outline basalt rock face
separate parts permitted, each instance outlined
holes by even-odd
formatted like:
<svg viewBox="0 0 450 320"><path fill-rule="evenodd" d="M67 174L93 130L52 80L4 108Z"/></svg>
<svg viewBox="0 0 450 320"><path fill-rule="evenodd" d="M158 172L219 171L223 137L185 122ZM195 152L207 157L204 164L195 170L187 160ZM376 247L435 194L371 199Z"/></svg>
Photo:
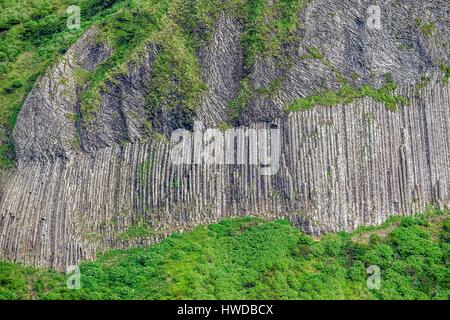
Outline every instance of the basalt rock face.
<svg viewBox="0 0 450 320"><path fill-rule="evenodd" d="M294 114L274 122L282 130L280 168L275 175L262 176L258 165L173 165L170 159L171 144L160 142L136 143L104 148L93 155L81 155L66 160L60 159L46 163L35 162L19 165L18 172L10 177L0 205L0 238L1 250L5 258L23 261L38 265L61 268L87 258L93 258L97 249L152 243L175 231L185 230L199 224L213 222L225 217L247 214L257 215L269 218L288 217L305 231L314 234L330 231L349 230L361 225L379 224L392 214L407 214L424 209L427 204L448 205L450 200L449 86L432 85L427 88L406 108L394 113L385 109L383 105L368 99L343 107L330 108L320 107L316 109ZM125 236L132 225L141 225L142 221L148 222L149 235L141 239L130 239ZM267 128L268 124L254 124L253 127ZM403 94L412 94L412 89L404 88Z"/></svg>
<svg viewBox="0 0 450 320"><path fill-rule="evenodd" d="M284 53L291 66L287 68L280 68L274 59L258 59L250 77L256 88L267 87L273 80L282 79L282 89L276 92L273 97L260 96L244 111L239 123L248 124L257 121L268 121L283 114L283 109L290 101L328 89L335 89L339 87L339 81L336 74L341 76L354 86L365 84L379 86L386 74L390 74L397 83L414 83L419 81L423 75L433 75L440 64L448 64L449 59L450 17L450 8L447 1L392 1L380 2L347 0L341 1L322 0L310 2L300 14L301 25L296 35L296 43L286 48ZM380 25L368 25L369 18L375 14L370 5L379 5ZM424 33L420 27L432 20L435 30L432 35ZM317 59L305 59L313 48L324 57Z"/></svg>
<svg viewBox="0 0 450 320"><path fill-rule="evenodd" d="M204 48L198 54L204 80L207 85L208 91L200 103L198 114L199 120L203 122L206 126L214 126L227 120L226 108L228 103L235 98L238 93L243 71L243 57L244 53L240 43L240 35L242 31L242 26L237 20L223 15L218 23L217 28L210 43Z"/></svg>
<svg viewBox="0 0 450 320"><path fill-rule="evenodd" d="M149 43L138 60L129 63L127 71L109 82L90 121L84 121L80 106L80 96L84 88L76 80L75 69L94 70L111 55L111 49L99 39L96 28L90 29L44 77L40 78L23 106L14 133L18 168L13 172L0 172L0 257L36 265L61 269L84 259L92 259L98 250L154 243L171 233L232 216L251 214L271 218L287 217L306 232L313 234L342 230L351 230L361 225L378 224L395 214L407 214L422 210L429 204L450 205L450 86L441 81L440 63L449 64L448 48L443 44L449 37L447 5L444 1L422 2L435 22L435 34L431 39L414 30L417 1L392 2L382 14L382 30L368 30L365 24L369 3L364 1L311 1L300 15L301 25L296 35L298 41L281 49L288 67L275 57L258 56L248 76L254 89L268 87L274 81L279 81L279 88L271 94L255 95L238 120L245 128L281 130L279 168L274 175L263 175L261 166L252 164L231 165L173 164L170 157L173 143L147 138L145 122L149 115L146 100L153 74L152 65L158 54L158 46ZM197 118L208 128L228 120L227 104L238 95L240 83L244 75L244 49L240 41L243 25L238 19L223 13L208 44L198 52L198 61L207 89L197 110ZM410 104L392 113L381 103L365 98L344 106L322 107L285 115L283 108L292 100L320 92L326 86L331 89L339 88L338 74L355 86L367 83L378 86L388 71L399 84L396 94L409 98ZM414 86L424 73L434 80L425 86ZM324 56L320 59L304 58L313 47ZM176 126L167 118L162 118L163 126ZM132 228L139 228L141 237L132 237ZM247 151L250 143L246 141L242 148ZM408 17L409 21L396 21L401 17Z"/></svg>
<svg viewBox="0 0 450 320"><path fill-rule="evenodd" d="M81 149L85 152L92 153L105 147L120 144L126 141L136 141L141 139L145 136L146 130L143 119L147 118L147 112L145 108L149 82L152 75L152 64L154 60L158 49L155 45L150 44L142 55L139 60L129 63L127 74L116 76L113 82L108 84L108 88L106 93L102 93L99 106L92 121L80 123L80 143Z"/></svg>

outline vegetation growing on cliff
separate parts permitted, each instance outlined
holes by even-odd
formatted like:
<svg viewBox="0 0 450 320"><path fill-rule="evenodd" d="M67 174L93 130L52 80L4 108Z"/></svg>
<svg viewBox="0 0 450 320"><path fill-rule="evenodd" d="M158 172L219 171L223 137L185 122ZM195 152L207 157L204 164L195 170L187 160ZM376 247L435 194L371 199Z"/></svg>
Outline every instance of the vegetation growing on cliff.
<svg viewBox="0 0 450 320"><path fill-rule="evenodd" d="M244 17L245 31L242 39L245 47L245 68L249 70L253 65L257 56L262 54L277 57L281 52L282 46L291 43L295 40L294 33L297 29L299 12L309 0L283 0L277 1L255 0L245 1L243 6L244 12Z"/></svg>
<svg viewBox="0 0 450 320"><path fill-rule="evenodd" d="M94 24L99 25L103 37L113 48L113 55L93 74L83 74L82 83L90 82L89 90L83 94L82 109L86 120L91 119L91 112L95 110L99 92L106 81L122 70L123 66L135 48L153 33L162 29L162 18L168 11L170 5L181 18L187 9L195 11L179 24L184 24L192 39L200 37L194 28L202 23L213 23L215 17L209 9L219 10L220 6L212 1L198 0L194 2L183 0L172 1L164 0L110 0L106 1L90 0L77 1L81 15L81 28L70 30L65 26L69 15L66 10L74 1L64 0L36 0L32 1L18 0L5 0L0 5L0 168L12 165L13 151L11 135L17 116L26 97L37 79L49 67L75 42L88 27ZM174 71L178 70L175 65L171 65ZM185 74L187 78L193 74ZM199 81L197 76L193 81ZM186 58L182 56L178 59Z"/></svg>
<svg viewBox="0 0 450 320"><path fill-rule="evenodd" d="M150 40L161 46L161 53L155 62L157 77L153 79L149 105L155 109L150 111L150 116L158 115L163 107L171 109L181 106L185 111L184 117L190 118L198 103L199 96L205 90L200 75L195 51L205 43L212 31L221 11L235 15L244 22L246 26L242 41L246 49L246 65L250 68L257 54L269 52L273 55L279 54L282 42L288 42L297 22L297 13L304 1L285 0L277 1L270 5L264 0L237 0L223 1L197 0L193 1L181 0L110 0L106 1L82 0L76 3L80 8L82 27L78 30L70 30L65 26L69 15L66 11L69 5L73 5L72 1L42 0L26 1L22 0L14 1L8 0L0 4L0 118L0 167L6 167L12 164L13 150L11 135L17 116L26 97L37 78L45 72L90 25L99 25L102 37L113 49L112 56L93 73L85 72L76 80L89 85L81 98L81 109L84 121L90 121L97 108L101 91L105 89L105 83L124 71L128 61L138 54L141 46Z"/></svg>
<svg viewBox="0 0 450 320"><path fill-rule="evenodd" d="M81 26L79 30L70 30L65 26L69 15L66 10L74 1L66 0L36 0L32 1L18 0L4 0L0 5L0 167L9 167L12 163L13 146L11 140L11 135L17 116L26 97L38 77L62 55L74 41L79 38L86 28L96 22L106 18L118 9L121 5L113 5L116 1L110 0L106 1L84 0L76 1L82 13Z"/></svg>
<svg viewBox="0 0 450 320"><path fill-rule="evenodd" d="M250 74L257 57L263 58L270 57L274 59L280 68L286 68L289 64L287 57L282 55L282 50L295 42L295 33L298 27L298 18L301 11L309 0L284 0L269 2L265 0L250 0L243 6L244 10L243 18L245 30L242 36L242 42L245 49L244 54L244 74L239 92L236 98L229 102L226 109L230 123L236 123L244 109L250 104L253 99L259 95L275 92L279 87L281 83L281 78L276 79L266 88L255 88L251 82Z"/></svg>
<svg viewBox="0 0 450 320"><path fill-rule="evenodd" d="M446 64L442 64L441 63L440 68L444 75L443 80L444 83L447 84L449 80L450 76L450 66L444 65Z"/></svg>
<svg viewBox="0 0 450 320"><path fill-rule="evenodd" d="M256 97L266 94L272 95L281 87L283 76L274 80L264 88L256 88L250 78L256 59L270 57L275 61L276 67L284 72L291 62L288 54L298 39L299 15L310 0L227 0L82 0L75 2L80 8L82 27L78 30L70 30L66 27L68 6L74 4L69 0L4 0L0 6L0 167L12 166L13 150L11 135L17 116L26 97L38 77L46 71L89 26L98 25L102 39L112 48L112 56L94 72L76 70L75 76L78 83L87 86L81 96L80 107L82 115L79 120L90 122L97 110L101 93L109 87L104 84L115 81L116 77L127 71L128 61L139 58L140 51L149 42L155 43L159 51L154 63L154 74L147 99L149 119L143 119L149 132L154 129L151 121L172 112L178 123L188 128L192 125L198 103L205 89L197 59L198 49L207 43L222 12L234 16L242 25L241 43L244 54L243 72L240 91L227 105L228 125L237 123L242 112ZM333 70L341 85L338 91L326 91L294 102L287 109L292 112L318 105L335 105L368 96L385 103L388 108L394 109L405 100L393 94L395 84L391 82L380 88L365 86L357 88L342 82L337 73ZM419 20L416 31L429 37L439 30L440 25ZM334 69L317 49L311 48L306 58L319 59L329 68ZM444 81L448 81L449 67L443 64Z"/></svg>
<svg viewBox="0 0 450 320"><path fill-rule="evenodd" d="M162 113L171 111L178 107L185 112L182 116L187 119L192 118L198 103L200 95L204 90L204 84L200 76L199 68L196 58L196 51L206 40L213 28L213 21L217 18L219 11L223 6L220 1L211 1L199 0L195 1L177 0L173 1L163 0L149 0L145 1L125 1L126 5L110 19L101 23L101 32L113 51L112 57L97 70L92 76L89 89L82 95L81 107L85 120L89 121L98 107L101 91L107 90L105 84L109 82L114 82L114 77L126 72L128 61L139 58L139 54L148 42L158 46L159 51L153 66L153 76L150 86L150 93L148 98L149 112L152 117L158 116Z"/></svg>
<svg viewBox="0 0 450 320"><path fill-rule="evenodd" d="M450 299L450 269L448 264L450 249L450 211L430 210L424 214L406 218L394 217L380 227L365 227L351 233L328 234L317 240L300 232L284 220L270 222L255 218L226 219L217 224L199 227L183 234L174 234L159 244L146 248L110 251L102 255L95 261L81 263L81 290L67 290L65 274L27 267L10 262L0 262L0 299L243 299ZM381 270L380 290L368 290L366 268L376 264Z"/></svg>

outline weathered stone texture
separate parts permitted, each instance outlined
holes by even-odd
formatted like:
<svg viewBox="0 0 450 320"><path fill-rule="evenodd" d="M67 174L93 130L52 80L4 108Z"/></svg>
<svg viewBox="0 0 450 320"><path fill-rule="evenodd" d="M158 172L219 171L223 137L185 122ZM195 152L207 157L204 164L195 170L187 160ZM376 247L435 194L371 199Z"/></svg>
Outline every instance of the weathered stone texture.
<svg viewBox="0 0 450 320"><path fill-rule="evenodd" d="M10 177L0 204L0 250L6 258L44 266L62 267L86 258L92 258L98 249L150 243L176 230L184 230L199 224L214 222L224 217L248 214L269 217L289 217L305 231L314 234L330 231L349 230L361 225L379 224L392 214L405 214L424 209L427 204L434 203L441 206L450 204L450 123L449 86L431 85L409 106L394 112L389 111L382 105L368 98L350 105L331 108L323 107L293 114L287 118L275 121L282 131L282 145L281 168L275 176L261 176L257 166L206 166L172 165L169 158L170 145L162 142L137 143L101 149L93 156L79 155L66 161L62 159L46 163L36 162L19 165L18 172ZM148 221L154 237L129 242L117 240L117 235L142 219ZM252 127L267 127L267 124L256 124ZM402 93L407 94L413 89L407 87Z"/></svg>
<svg viewBox="0 0 450 320"><path fill-rule="evenodd" d="M284 107L292 100L316 94L325 90L340 88L336 73L356 87L367 84L379 87L388 73L396 82L412 84L421 80L422 76L433 76L439 68L440 64L450 65L450 49L448 42L450 35L450 7L447 0L431 1L416 0L398 1L346 0L341 1L331 0L317 0L309 3L300 14L300 27L296 34L296 42L285 50L284 55L291 66L284 71L272 58L258 59L250 75L255 87L268 87L273 80L282 78L281 89L272 96L257 97L243 113L239 123L248 124L257 121L268 121L282 115ZM380 5L381 29L371 29L366 25L371 13L367 9L372 5ZM432 34L424 34L418 24L424 25L431 22L434 27ZM323 59L306 58L312 48L322 55Z"/></svg>
<svg viewBox="0 0 450 320"><path fill-rule="evenodd" d="M110 50L107 45L97 40L98 29L94 27L88 30L78 42L70 48L66 54L43 76L39 79L25 101L17 120L13 135L16 155L19 160L43 160L59 158L66 158L70 155L77 152L79 139L75 119L79 117L79 84L77 83L76 68L80 68L91 71L110 56Z"/></svg>
<svg viewBox="0 0 450 320"><path fill-rule="evenodd" d="M203 49L199 53L199 61L201 66L203 79L208 88L207 94L203 97L198 109L199 118L207 127L212 127L227 120L226 108L229 101L236 97L240 86L240 81L242 76L243 50L240 42L240 38L242 27L239 22L223 14L217 25L216 30L210 43Z"/></svg>
<svg viewBox="0 0 450 320"><path fill-rule="evenodd" d="M102 148L127 142L134 141L144 138L147 134L144 121L147 117L146 104L146 97L149 92L149 83L152 76L152 65L158 50L154 44L148 44L139 59L128 63L125 73L115 76L113 81L107 83L107 90L101 92L101 96L98 108L92 115L93 119L80 124L80 141L81 149L86 152L94 152Z"/></svg>

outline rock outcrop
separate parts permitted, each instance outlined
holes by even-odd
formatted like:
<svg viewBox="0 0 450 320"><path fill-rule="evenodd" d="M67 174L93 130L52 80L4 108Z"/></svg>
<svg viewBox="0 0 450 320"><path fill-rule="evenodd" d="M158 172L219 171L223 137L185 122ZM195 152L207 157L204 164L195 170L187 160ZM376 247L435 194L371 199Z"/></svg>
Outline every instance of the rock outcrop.
<svg viewBox="0 0 450 320"><path fill-rule="evenodd" d="M84 121L80 106L80 96L85 88L77 81L75 72L79 68L92 72L111 56L111 49L98 39L98 29L91 28L47 74L40 78L26 100L18 119L14 134L18 166L14 172L0 173L0 257L36 265L61 269L84 259L91 259L100 250L153 243L174 232L213 222L225 217L251 214L271 218L286 217L306 232L313 234L342 230L351 230L362 225L379 224L392 215L421 211L428 205L444 206L450 203L450 85L441 81L440 64L449 62L449 48L443 44L449 37L447 5L445 1L434 1L432 6L421 3L436 24L435 37L430 39L411 28L422 12L415 10L418 1L392 2L384 12L382 30L368 30L366 24L368 1L317 0L310 3L300 15L301 25L296 35L298 41L282 48L283 60L288 66L279 67L279 57L259 56L247 77L255 91L279 82L274 92L253 96L236 122L246 128L281 130L279 169L274 175L262 175L260 166L252 164L233 165L173 164L169 156L174 145L160 139L148 139L146 132L147 111L146 99L153 74L152 64L158 54L158 46L149 42L139 59L128 64L127 71L106 84L107 88L101 95L98 107L90 121ZM198 52L198 60L207 90L197 110L197 119L210 128L228 120L227 105L238 96L243 73L244 50L240 44L243 22L223 14L209 43ZM364 83L379 87L388 72L399 84L396 94L406 97L411 103L394 112L368 97L343 106L321 107L290 114L284 112L286 105L296 99L339 87L341 77L356 87ZM425 74L428 84L415 85ZM321 57L310 57L312 48ZM400 17L409 17L409 21L399 21Z"/></svg>

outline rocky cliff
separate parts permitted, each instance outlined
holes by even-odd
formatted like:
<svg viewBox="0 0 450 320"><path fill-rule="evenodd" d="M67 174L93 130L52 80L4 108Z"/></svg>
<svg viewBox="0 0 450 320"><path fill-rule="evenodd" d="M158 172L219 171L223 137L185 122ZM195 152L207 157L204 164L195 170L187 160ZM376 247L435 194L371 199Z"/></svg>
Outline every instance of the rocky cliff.
<svg viewBox="0 0 450 320"><path fill-rule="evenodd" d="M317 0L307 3L298 15L299 25L290 36L293 40L282 45L275 55L258 54L249 68L241 38L248 26L231 12L221 12L210 38L196 52L196 58L205 88L195 111L178 106L165 108L165 102L155 107L148 98L154 87L155 61L164 49L158 42L151 39L142 46L137 57L130 58L123 71L104 82L95 109L88 114L83 111L83 95L91 84L82 77L87 72L95 72L113 53L113 49L101 38L98 27L91 27L34 86L23 106L14 131L17 167L13 172L0 173L0 255L5 258L48 267L62 268L93 257L98 250L152 243L171 233L230 216L251 214L269 218L287 217L303 230L313 234L341 230L351 230L361 225L378 224L393 214L408 214L422 210L429 204L444 206L450 204L450 112L449 85L443 78L441 65L449 65L448 3L444 1L423 2L411 1L381 3L381 27L368 29L367 20L372 14L366 1ZM169 156L173 146L168 140L173 131L180 128L192 129L194 120L201 120L206 128L228 124L243 128L280 129L280 169L273 175L261 175L261 167L251 164L233 165L173 164ZM290 104L313 96L317 106L296 112L288 112ZM387 92L383 89L387 77L397 84ZM434 31L430 34L422 26L430 20ZM395 97L403 97L407 102L402 106Z"/></svg>

